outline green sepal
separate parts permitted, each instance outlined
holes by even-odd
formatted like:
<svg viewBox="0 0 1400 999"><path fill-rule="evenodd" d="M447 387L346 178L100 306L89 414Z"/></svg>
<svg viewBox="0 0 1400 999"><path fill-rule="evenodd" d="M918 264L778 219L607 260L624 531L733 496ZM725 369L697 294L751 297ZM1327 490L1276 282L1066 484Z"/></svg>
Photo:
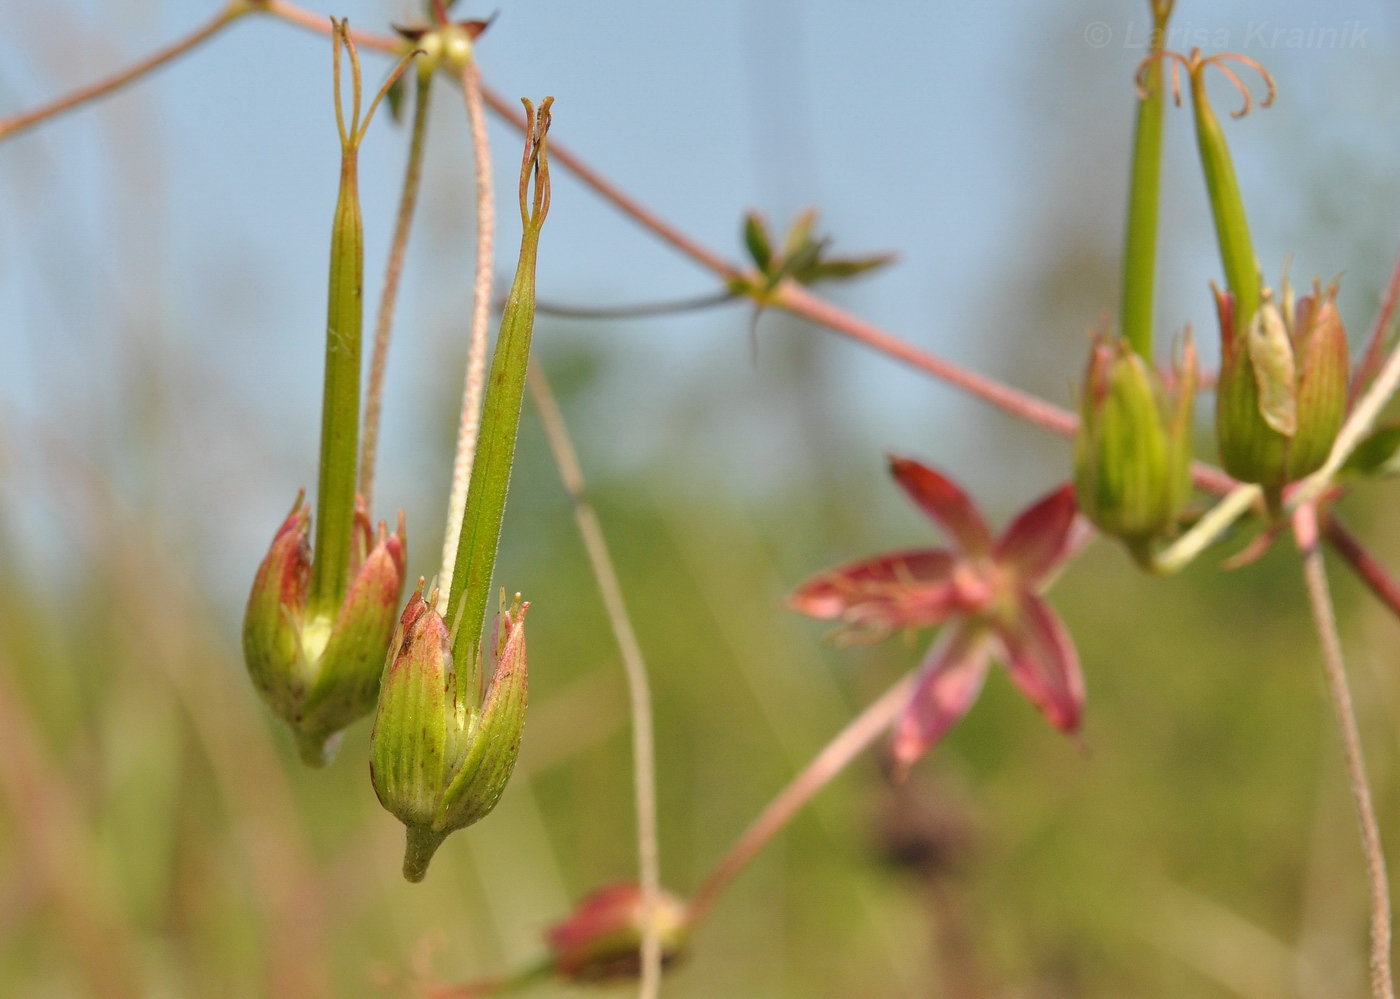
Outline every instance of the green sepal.
<svg viewBox="0 0 1400 999"><path fill-rule="evenodd" d="M1385 477L1400 473L1400 420L1379 427L1361 441L1341 469L1338 477Z"/></svg>
<svg viewBox="0 0 1400 999"><path fill-rule="evenodd" d="M1188 345L1184 370L1178 376L1175 397L1168 399L1158 380L1125 338L1110 344L1100 341L1094 345L1081 403L1081 426L1076 438L1076 496L1081 511L1102 530L1143 549L1148 541L1172 532L1189 490L1189 401L1194 389L1194 357Z"/></svg>
<svg viewBox="0 0 1400 999"><path fill-rule="evenodd" d="M467 827L485 817L497 805L514 770L518 757L528 702L528 680L524 620L528 605L520 605L518 599L513 611L502 613L499 623L505 638L498 655L496 668L479 715L466 740L466 754L444 793L433 825L438 829L451 830Z"/></svg>
<svg viewBox="0 0 1400 999"><path fill-rule="evenodd" d="M373 786L382 805L409 827L432 825L448 774L447 745L452 676L450 636L440 615L423 600L421 580L396 626L381 685L371 742L370 767Z"/></svg>

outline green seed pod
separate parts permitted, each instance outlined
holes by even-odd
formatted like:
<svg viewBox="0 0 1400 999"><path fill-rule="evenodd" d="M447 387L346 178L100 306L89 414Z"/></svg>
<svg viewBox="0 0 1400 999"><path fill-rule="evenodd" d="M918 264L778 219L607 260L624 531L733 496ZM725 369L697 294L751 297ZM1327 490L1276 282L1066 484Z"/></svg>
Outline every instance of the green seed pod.
<svg viewBox="0 0 1400 999"><path fill-rule="evenodd" d="M373 709L382 667L405 574L405 529L401 512L396 533L390 536L381 521L376 541L356 490L361 364L363 233L357 182L358 147L377 105L414 56L404 56L362 119L359 61L344 20L334 22L335 105L342 152L339 188L331 236L323 402L314 555L307 541L314 525L300 498L278 533L255 578L244 621L243 639L246 664L255 686L269 707L291 726L304 762L323 767L334 753L341 730ZM340 57L342 44L351 59L354 103L347 128L340 92Z"/></svg>
<svg viewBox="0 0 1400 999"><path fill-rule="evenodd" d="M1223 465L1236 478L1261 485L1275 507L1283 487L1322 466L1346 415L1349 360L1345 332L1335 303L1336 285L1324 295L1315 282L1314 293L1294 303L1285 278L1282 308L1275 302L1272 290L1262 288L1259 307L1243 342L1238 335L1232 296L1216 290L1222 337L1222 364L1217 396L1217 435Z"/></svg>
<svg viewBox="0 0 1400 999"><path fill-rule="evenodd" d="M405 877L412 882L422 881L435 850L450 833L482 819L495 807L516 765L525 718L528 694L524 615L529 606L518 601L499 615L496 666L484 699L457 682L450 631L430 601L423 601L422 581L401 616L379 692L379 703L371 740L371 778L382 805L406 825Z"/></svg>
<svg viewBox="0 0 1400 999"><path fill-rule="evenodd" d="M318 617L310 611L311 554L308 542L312 519L300 499L278 532L255 577L244 620L243 641L245 660L255 687L271 710L291 727L303 760L310 766L324 766L334 754L340 731L372 710L406 570L406 543L402 513L394 535L381 523L372 548L369 521L362 508L356 511L357 531L351 554L351 580L345 598L333 618Z"/></svg>
<svg viewBox="0 0 1400 999"><path fill-rule="evenodd" d="M1188 334L1172 390L1169 394L1124 337L1110 344L1100 337L1093 343L1081 401L1081 424L1076 440L1076 496L1080 510L1103 531L1123 539L1137 556L1147 555L1153 540L1171 533L1189 493L1191 410L1195 385L1195 354Z"/></svg>

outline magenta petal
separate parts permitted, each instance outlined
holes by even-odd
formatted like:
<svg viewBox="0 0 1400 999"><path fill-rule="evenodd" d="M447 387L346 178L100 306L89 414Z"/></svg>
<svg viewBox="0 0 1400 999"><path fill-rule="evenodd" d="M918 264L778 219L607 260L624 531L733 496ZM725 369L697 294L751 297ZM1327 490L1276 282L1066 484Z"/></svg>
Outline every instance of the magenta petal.
<svg viewBox="0 0 1400 999"><path fill-rule="evenodd" d="M950 578L956 560L950 552L938 549L919 549L892 553L847 564L811 577L787 598L788 607L809 616L821 619L841 618L853 626L877 632L887 632L907 627L922 627L941 623L950 612L952 597Z"/></svg>
<svg viewBox="0 0 1400 999"><path fill-rule="evenodd" d="M1084 685L1076 652L1070 635L1050 605L1040 597L1024 590L1020 593L1018 612L1014 621L996 624L997 635L1005 649L1008 670L1014 682L1056 728L1069 732L1077 731L1080 723L1085 696Z"/></svg>
<svg viewBox="0 0 1400 999"><path fill-rule="evenodd" d="M889 460L892 475L913 501L923 509L964 552L970 555L984 555L992 550L992 534L980 513L965 492L951 480L935 470L914 460L891 455Z"/></svg>
<svg viewBox="0 0 1400 999"><path fill-rule="evenodd" d="M1058 569L1073 549L1071 541L1076 514L1076 507L1073 484L1067 484L1031 504L1008 527L996 544L994 558L1007 568L1015 570L1027 588L1035 588Z"/></svg>
<svg viewBox="0 0 1400 999"><path fill-rule="evenodd" d="M914 692L909 703L895 725L891 748L897 770L903 771L924 756L969 710L980 692L986 675L989 658L990 635L984 627L956 624L950 626L926 657Z"/></svg>

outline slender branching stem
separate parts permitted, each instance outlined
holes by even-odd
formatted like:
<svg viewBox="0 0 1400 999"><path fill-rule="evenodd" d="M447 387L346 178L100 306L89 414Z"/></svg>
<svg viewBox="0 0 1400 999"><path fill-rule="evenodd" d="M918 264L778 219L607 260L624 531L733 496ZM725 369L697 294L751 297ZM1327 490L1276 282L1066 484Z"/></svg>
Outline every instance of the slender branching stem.
<svg viewBox="0 0 1400 999"><path fill-rule="evenodd" d="M1319 514L1323 536L1376 597L1394 613L1400 617L1400 584L1379 561L1375 558L1337 517L1335 513L1329 510Z"/></svg>
<svg viewBox="0 0 1400 999"><path fill-rule="evenodd" d="M1160 574L1170 574L1181 570L1192 561L1207 547L1217 540L1242 516L1264 497L1260 486L1248 484L1238 486L1212 508L1167 548L1155 555L1150 562L1150 569Z"/></svg>
<svg viewBox="0 0 1400 999"><path fill-rule="evenodd" d="M529 388L561 479L572 500L574 515L622 657L628 683L632 717L635 797L637 820L639 870L643 912L641 999L654 999L660 987L661 951L657 922L652 916L660 888L652 710L650 689L644 658L629 617L623 594L597 514L588 497L585 478L557 403L541 366L532 360L529 373Z"/></svg>
<svg viewBox="0 0 1400 999"><path fill-rule="evenodd" d="M246 0L252 9L265 13L320 34L331 34L324 15L281 0ZM396 54L406 51L411 46L402 38L352 28L349 32L351 40L361 48Z"/></svg>
<svg viewBox="0 0 1400 999"><path fill-rule="evenodd" d="M829 328L971 394L1016 417L1065 437L1073 437L1079 422L1072 412L920 349L886 331L823 300L791 281L780 287L774 304L793 314ZM629 217L686 256L726 281L745 277L744 271L677 229L618 188L571 151L552 143L552 154L579 179ZM1197 462L1193 467L1193 481L1204 490L1225 496L1237 483L1220 469ZM483 97L488 106L521 129L525 118L503 98L483 85Z"/></svg>
<svg viewBox="0 0 1400 999"><path fill-rule="evenodd" d="M889 689L838 733L777 796L749 826L711 871L688 905L690 922L697 923L709 913L718 897L733 880L818 791L824 787L894 722L908 703L916 679L912 672Z"/></svg>
<svg viewBox="0 0 1400 999"><path fill-rule="evenodd" d="M215 35L233 21L258 8L249 0L232 0L213 18L187 35L157 50L138 62L104 79L77 89L62 97L28 111L0 120L0 141L10 138L22 131L60 114L112 93L139 79L188 52Z"/></svg>
<svg viewBox="0 0 1400 999"><path fill-rule="evenodd" d="M432 80L432 73L419 69L409 151L399 206L380 300L368 382L360 458L358 491L368 512L373 512L373 490L387 361L396 304L407 247L420 190Z"/></svg>
<svg viewBox="0 0 1400 999"><path fill-rule="evenodd" d="M489 138L481 95L481 80L478 66L473 58L463 69L461 78L472 139L476 170L476 258L473 291L473 305L465 380L439 579L439 612L445 614L456 561L460 534L479 434L485 378L494 263L493 254L495 224L493 183Z"/></svg>
<svg viewBox="0 0 1400 999"><path fill-rule="evenodd" d="M1322 649L1327 686L1341 734L1350 787L1357 813L1367 868L1370 892L1371 980L1373 999L1394 999L1390 952L1391 936L1391 911L1386 867L1378 825L1371 797L1360 736L1346 674L1339 634L1319 542L1316 509L1311 503L1294 510L1292 524L1296 541L1302 554L1306 587Z"/></svg>

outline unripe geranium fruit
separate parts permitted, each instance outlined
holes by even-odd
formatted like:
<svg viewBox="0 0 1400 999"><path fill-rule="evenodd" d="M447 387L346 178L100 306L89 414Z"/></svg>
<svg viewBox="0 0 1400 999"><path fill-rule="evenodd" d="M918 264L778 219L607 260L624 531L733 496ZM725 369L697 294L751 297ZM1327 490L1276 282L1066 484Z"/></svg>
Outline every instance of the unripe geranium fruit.
<svg viewBox="0 0 1400 999"><path fill-rule="evenodd" d="M309 537L312 517L300 498L278 532L255 577L244 620L243 649L252 682L267 705L292 728L304 762L321 767L333 756L340 731L374 708L380 675L405 575L405 528L401 512L396 532L390 535L382 521L373 539L363 508L357 508L349 587L339 608L331 615L313 613L307 606L312 565Z"/></svg>
<svg viewBox="0 0 1400 999"><path fill-rule="evenodd" d="M1317 469L1325 460L1346 415L1349 359L1345 332L1335 302L1336 284L1324 293L1315 281L1313 293L1293 303L1286 279L1281 304L1275 301L1271 289L1263 288L1260 305L1242 336L1237 324L1233 295L1216 289L1222 341L1222 364L1217 397L1217 436L1222 462L1231 476L1262 486L1275 506L1283 487Z"/></svg>
<svg viewBox="0 0 1400 999"><path fill-rule="evenodd" d="M371 778L381 804L405 824L407 838L403 871L408 881L422 881L433 854L446 836L485 817L497 804L514 769L523 732L528 695L524 618L528 605L517 600L497 617L496 665L483 699L481 693L483 675L479 664L463 663L460 676L452 654L452 636L442 616L434 609L437 593L424 602L421 579L394 632L382 682L371 742Z"/></svg>
<svg viewBox="0 0 1400 999"><path fill-rule="evenodd" d="M1124 337L1111 343L1097 336L1092 347L1081 398L1081 423L1076 439L1076 498L1080 511L1105 532L1125 540L1136 555L1147 556L1153 539L1172 533L1189 493L1191 452L1190 425L1196 378L1195 352L1188 333L1170 392Z"/></svg>

